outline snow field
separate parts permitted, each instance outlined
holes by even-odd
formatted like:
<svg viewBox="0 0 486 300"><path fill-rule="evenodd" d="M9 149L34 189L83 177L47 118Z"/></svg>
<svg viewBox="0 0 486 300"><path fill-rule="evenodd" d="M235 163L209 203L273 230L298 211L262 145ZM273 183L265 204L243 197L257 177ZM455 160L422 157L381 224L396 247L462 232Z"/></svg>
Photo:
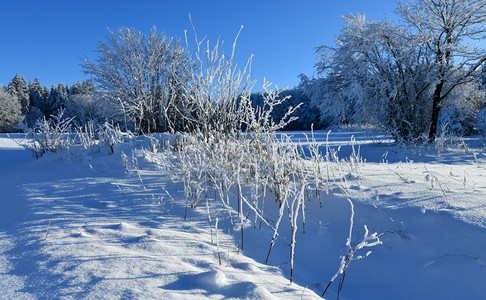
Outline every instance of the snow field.
<svg viewBox="0 0 486 300"><path fill-rule="evenodd" d="M3 176L1 184L0 239L0 285L5 299L77 298L98 299L209 299L317 299L339 267L341 255L346 255L351 208L346 198L352 197L355 213L351 245L355 246L363 238L365 224L371 232L379 232L383 244L356 252L356 256L372 251L368 257L349 263L340 299L479 299L485 294L486 262L484 256L486 245L484 192L486 187L485 160L480 144L468 140L469 152L453 149L439 155L431 151L407 152L375 134L338 133L329 140L332 147L339 147L339 157L349 159L351 152L350 136L354 136L363 160L356 165L357 177L343 167L343 188L334 187L321 193L322 207L318 201L307 201L305 233L300 218L296 235L294 283L289 284L290 220L284 216L268 265L264 263L273 233L270 226L255 224L253 213L245 222L245 247L242 253L239 249L241 239L239 230L230 230L224 211L213 212L211 229L203 199L196 210L189 209L185 220L184 187L179 183L172 183L141 148L149 149L147 140L139 138L130 143L117 145L113 155L91 153L82 155L70 149L71 154L50 154L38 160L3 135L0 141L0 160ZM279 206L268 192L264 211L268 224L275 224ZM338 283L337 278L325 295L329 299L336 298ZM219 223L217 236L214 227L217 216ZM294 133L294 139L302 137L300 133Z"/></svg>
<svg viewBox="0 0 486 300"><path fill-rule="evenodd" d="M219 266L215 243L211 243L209 226L204 212L190 210L187 220L183 220L184 208L179 201L173 202L160 188L162 184L173 195L180 194L177 187L161 180L161 173L139 158L142 183L135 172L125 172L120 154L111 156L93 154L91 158L66 159L56 155L48 155L39 160L31 160L31 153L14 147L25 155L8 171L18 170L2 182L5 193L13 197L12 202L4 202L7 207L12 206L10 219L4 210L2 214L1 246L2 290L6 291L5 298L11 299L72 298L95 299L208 299L236 298L259 299L298 298L302 295L317 296L311 291L294 284L290 285L278 268L261 264L238 253L234 239L222 231L218 235L224 263ZM22 160L31 161L23 166Z"/></svg>

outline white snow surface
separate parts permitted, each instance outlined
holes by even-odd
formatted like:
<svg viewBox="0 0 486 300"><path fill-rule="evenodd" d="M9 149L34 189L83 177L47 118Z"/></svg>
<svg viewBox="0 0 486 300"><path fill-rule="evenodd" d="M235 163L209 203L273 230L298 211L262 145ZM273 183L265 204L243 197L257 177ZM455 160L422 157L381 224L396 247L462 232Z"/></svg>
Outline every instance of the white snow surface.
<svg viewBox="0 0 486 300"><path fill-rule="evenodd" d="M114 154L87 153L73 149L59 153L50 153L38 159L18 144L24 141L23 135L0 134L0 299L318 299L340 264L340 256L346 254L346 243L350 219L350 205L338 188L322 198L322 206L316 201L307 204L305 234L299 229L296 245L294 283L289 283L289 230L282 229L268 264L264 264L273 232L264 226L254 229L250 221L245 229L245 251L239 251L240 233L221 220L218 233L219 249L213 239L205 209L190 210L184 221L185 200L182 186L171 182L152 161L145 160L141 150L148 144L144 137L116 146ZM339 299L482 299L486 293L486 160L482 136L466 139L463 145L439 153L425 149L408 150L393 144L388 136L377 132L330 132L315 132L315 139L336 148L343 159L350 155L353 143L363 158L359 177L349 176L346 181L355 209L353 245L362 240L365 224L371 232L381 233L382 245L364 249L362 255L371 250L370 256L350 263ZM137 159L139 172L126 170L121 153ZM326 299L336 299L338 284L337 279L325 295ZM269 203L265 210L271 223L277 203ZM294 142L307 143L303 133L292 133ZM219 265L218 251L223 261Z"/></svg>

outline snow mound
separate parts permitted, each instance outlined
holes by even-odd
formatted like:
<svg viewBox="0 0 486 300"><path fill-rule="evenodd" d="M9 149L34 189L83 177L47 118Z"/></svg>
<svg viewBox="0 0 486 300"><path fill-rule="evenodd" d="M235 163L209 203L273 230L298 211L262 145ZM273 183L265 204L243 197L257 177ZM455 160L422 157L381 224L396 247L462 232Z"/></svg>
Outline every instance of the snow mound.
<svg viewBox="0 0 486 300"><path fill-rule="evenodd" d="M218 270L211 270L211 271L200 274L196 276L195 281L199 283L202 287L206 287L207 290L224 288L228 284L228 280L227 278L222 271Z"/></svg>
<svg viewBox="0 0 486 300"><path fill-rule="evenodd" d="M221 295L226 299L253 299L270 300L275 299L269 291L249 281L235 282L231 280L219 269L214 269L209 271L201 273L182 276L176 281L164 287L164 289L171 289L176 290L183 286L191 286L192 289L196 289L205 290L208 294L217 294Z"/></svg>

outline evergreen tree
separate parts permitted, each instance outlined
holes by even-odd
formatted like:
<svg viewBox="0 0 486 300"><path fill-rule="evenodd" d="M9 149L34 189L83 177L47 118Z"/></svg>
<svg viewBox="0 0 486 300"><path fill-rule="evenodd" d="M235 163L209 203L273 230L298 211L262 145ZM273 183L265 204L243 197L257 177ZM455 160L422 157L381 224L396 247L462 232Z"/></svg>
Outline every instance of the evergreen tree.
<svg viewBox="0 0 486 300"><path fill-rule="evenodd" d="M68 94L69 96L73 96L77 95L82 94L82 86L80 82L78 81L77 80L68 90Z"/></svg>
<svg viewBox="0 0 486 300"><path fill-rule="evenodd" d="M28 93L31 107L36 107L42 110L44 105L43 91L42 87L38 78L35 78L35 79L33 83L29 83L28 88Z"/></svg>
<svg viewBox="0 0 486 300"><path fill-rule="evenodd" d="M51 115L55 115L57 111L65 107L68 97L68 93L65 86L61 82L56 86L52 85L49 93L46 99L45 104L45 108L44 113L48 119Z"/></svg>
<svg viewBox="0 0 486 300"><path fill-rule="evenodd" d="M44 117L43 108L44 110L44 93L38 78L35 78L34 82L29 82L28 87L28 93L30 102L29 111L25 117L26 124L30 127L34 125L38 119Z"/></svg>
<svg viewBox="0 0 486 300"><path fill-rule="evenodd" d="M92 81L87 80L83 80L82 84L81 85L81 94L90 96L94 96L93 95L95 88L93 83L92 82Z"/></svg>
<svg viewBox="0 0 486 300"><path fill-rule="evenodd" d="M83 124L87 121L95 119L100 116L101 110L97 103L93 101L93 91L94 87L91 82L85 80L81 83L78 81L73 84L68 90L68 97L65 104L66 109L65 112L65 116L69 117L73 117L76 123Z"/></svg>
<svg viewBox="0 0 486 300"><path fill-rule="evenodd" d="M42 98L42 111L46 117L50 116L50 114L48 114L47 107L48 100L50 93L50 89L46 86L43 87Z"/></svg>
<svg viewBox="0 0 486 300"><path fill-rule="evenodd" d="M10 81L7 88L7 92L12 95L16 96L19 100L21 104L21 110L23 115L27 114L29 110L29 106L30 102L26 80L17 73L14 78Z"/></svg>

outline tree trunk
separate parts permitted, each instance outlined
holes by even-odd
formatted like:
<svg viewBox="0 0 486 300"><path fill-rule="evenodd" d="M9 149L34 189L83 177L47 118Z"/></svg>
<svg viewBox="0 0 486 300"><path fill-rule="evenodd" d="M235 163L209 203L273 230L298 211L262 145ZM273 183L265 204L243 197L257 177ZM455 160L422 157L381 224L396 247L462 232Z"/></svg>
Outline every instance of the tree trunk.
<svg viewBox="0 0 486 300"><path fill-rule="evenodd" d="M444 80L442 80L436 85L433 98L433 103L431 121L428 138L430 143L435 141L438 127L438 123L440 110L441 93L444 85Z"/></svg>

